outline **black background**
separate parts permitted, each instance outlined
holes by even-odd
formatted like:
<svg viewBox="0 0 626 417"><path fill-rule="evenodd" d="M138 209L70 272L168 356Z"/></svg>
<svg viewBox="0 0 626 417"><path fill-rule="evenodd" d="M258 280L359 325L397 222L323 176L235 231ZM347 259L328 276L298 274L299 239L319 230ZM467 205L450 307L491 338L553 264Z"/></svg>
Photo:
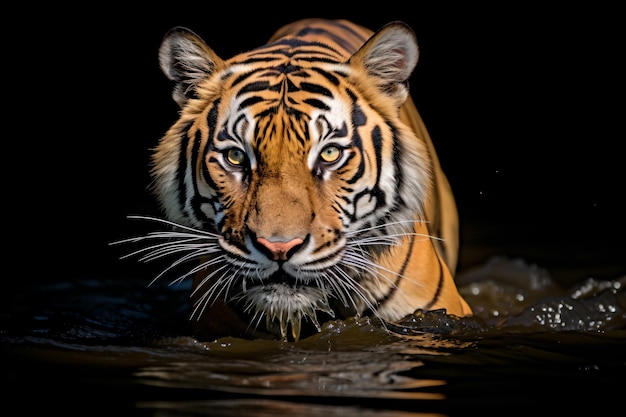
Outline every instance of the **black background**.
<svg viewBox="0 0 626 417"><path fill-rule="evenodd" d="M404 20L415 30L420 47L420 59L410 82L413 97L429 129L458 200L462 229L461 269L478 264L494 253L520 257L543 266L565 269L572 279L623 271L624 237L623 77L624 31L618 10L580 4L559 8L508 5L438 2L438 6L388 2L335 9L335 3L316 2L287 6L274 3L203 5L188 2L170 5L170 9L105 7L38 9L16 16L5 16L13 25L5 38L4 77L10 110L4 124L15 127L5 135L5 167L9 172L5 193L6 227L17 232L9 241L7 265L17 266L9 284L92 278L99 279L145 276L148 283L153 272L150 267L118 258L132 248L111 247L108 243L143 232L145 227L127 219L126 215L158 215L154 198L147 192L149 152L176 117L178 109L171 98L171 85L159 69L157 55L161 38L170 27L184 25L198 33L222 58L263 44L279 26L303 17L348 18L375 30L391 20Z"/></svg>

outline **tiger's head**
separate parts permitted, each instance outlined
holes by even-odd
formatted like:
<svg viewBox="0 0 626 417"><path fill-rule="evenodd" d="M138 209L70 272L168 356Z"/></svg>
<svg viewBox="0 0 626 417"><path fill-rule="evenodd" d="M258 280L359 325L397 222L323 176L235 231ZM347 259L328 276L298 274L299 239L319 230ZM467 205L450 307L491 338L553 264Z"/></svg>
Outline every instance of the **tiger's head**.
<svg viewBox="0 0 626 417"><path fill-rule="evenodd" d="M278 35L263 47L223 60L192 31L181 27L173 28L164 38L159 53L160 68L175 85L173 97L180 107L180 117L164 136L153 153L152 168L154 192L169 221L196 231L183 252L180 261L198 258L193 289L197 318L211 313L212 305L224 304L253 329L264 319L267 331L285 338L290 333L296 340L307 323L319 329L320 317L337 317L377 310L377 298L393 284L376 260L414 230L414 223L421 218L432 175L427 149L400 120L399 110L408 96L407 81L418 60L418 47L413 31L401 22L390 23L375 33L347 31L343 25L315 30L314 26Z"/></svg>

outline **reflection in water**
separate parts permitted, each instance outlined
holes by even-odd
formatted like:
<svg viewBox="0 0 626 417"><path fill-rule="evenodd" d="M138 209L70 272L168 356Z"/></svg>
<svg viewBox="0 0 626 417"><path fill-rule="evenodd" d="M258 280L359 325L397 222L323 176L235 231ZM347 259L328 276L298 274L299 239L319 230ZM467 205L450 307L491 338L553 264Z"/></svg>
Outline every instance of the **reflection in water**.
<svg viewBox="0 0 626 417"><path fill-rule="evenodd" d="M215 389L240 393L280 396L351 397L421 399L442 399L440 394L420 392L421 388L441 385L444 381L430 380L417 380L401 374L421 365L418 361L407 359L406 353L398 349L399 345L394 344L378 346L369 349L363 346L354 350L338 351L322 349L323 343L297 347L290 343L275 342L270 350L258 352L256 343L232 339L203 345L203 349L215 353L200 356L195 360L168 363L144 368L134 375L147 384L172 387ZM190 339L178 339L175 343L190 343Z"/></svg>
<svg viewBox="0 0 626 417"><path fill-rule="evenodd" d="M1 335L3 380L9 404L23 392L37 392L41 402L19 402L23 413L41 406L48 410L61 409L67 414L89 415L118 413L166 416L219 415L223 416L246 415L369 416L409 416L466 414L490 406L503 411L531 411L541 403L558 404L560 411L576 410L576 400L594 401L598 410L611 403L605 400L622 382L626 369L626 276L610 281L589 280L567 290L556 286L544 270L517 260L495 259L458 277L461 290L476 312L475 317L459 319L442 311L417 312L396 325L384 324L366 318L327 322L320 333L296 343L277 341L225 338L203 344L190 337L188 287L148 287L142 281L83 281L30 288L14 296L3 308ZM71 397L52 394L60 390ZM555 392L569 392L559 399Z"/></svg>
<svg viewBox="0 0 626 417"><path fill-rule="evenodd" d="M254 416L259 417L295 416L320 417L350 417L354 416L363 417L434 417L441 416L441 414L404 411L366 409L357 405L337 407L332 405L299 403L291 401L283 401L263 399L245 399L236 401L228 400L198 401L181 403L177 402L157 402L146 404L138 404L139 408L157 409L159 417L174 416L218 415L224 417Z"/></svg>

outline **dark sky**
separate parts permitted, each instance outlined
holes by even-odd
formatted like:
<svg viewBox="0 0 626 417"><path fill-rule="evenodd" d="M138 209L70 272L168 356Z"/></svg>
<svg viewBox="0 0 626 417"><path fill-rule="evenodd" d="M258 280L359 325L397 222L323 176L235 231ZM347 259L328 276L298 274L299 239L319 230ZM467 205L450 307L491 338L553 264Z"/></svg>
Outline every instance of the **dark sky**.
<svg viewBox="0 0 626 417"><path fill-rule="evenodd" d="M14 77L4 80L26 100L19 100L21 150L33 155L18 178L37 178L15 183L20 200L10 208L29 231L20 233L18 254L27 256L24 270L32 279L102 277L137 273L134 263L117 261L120 251L110 248L108 242L134 235L137 226L125 218L132 214L158 214L155 202L147 191L149 150L177 117L177 108L171 99L171 86L158 68L157 52L162 37L171 26L184 25L198 33L222 58L261 45L281 25L302 17L348 18L375 30L391 20L404 20L416 30L421 56L410 83L414 99L429 129L457 197L464 230L485 230L484 235L471 238L486 245L511 244L519 236L520 244L581 241L582 250L624 240L623 200L624 190L623 124L624 28L616 10L567 5L566 9L547 9L441 4L435 7L413 6L410 11L393 3L347 13L327 13L323 3L313 3L318 8L295 12L274 5L240 6L221 12L208 6L177 5L180 10L129 11L93 8L64 15L60 9L44 24L26 19L13 34L14 58L4 62Z"/></svg>

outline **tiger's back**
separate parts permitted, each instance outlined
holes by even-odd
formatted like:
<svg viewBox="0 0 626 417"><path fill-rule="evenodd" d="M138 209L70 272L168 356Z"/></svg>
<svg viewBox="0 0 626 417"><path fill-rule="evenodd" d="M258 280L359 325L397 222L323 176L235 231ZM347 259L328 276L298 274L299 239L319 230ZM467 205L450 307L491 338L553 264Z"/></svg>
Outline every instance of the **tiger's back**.
<svg viewBox="0 0 626 417"><path fill-rule="evenodd" d="M224 335L255 336L266 333L298 339L307 323L318 329L320 320L370 314L388 321L397 320L419 309L445 308L451 314L462 316L472 312L458 292L452 278L458 258L458 219L454 197L422 120L409 95L406 82L417 62L418 52L413 32L401 22L390 23L376 33L345 20L306 19L280 28L267 44L224 61L195 34L183 28L175 28L166 35L160 51L160 63L165 74L175 83L173 97L181 107L180 118L163 137L153 155L154 192L169 220L211 234L215 240L183 259L200 259L200 266L193 268L194 327L198 338L207 339Z"/></svg>

